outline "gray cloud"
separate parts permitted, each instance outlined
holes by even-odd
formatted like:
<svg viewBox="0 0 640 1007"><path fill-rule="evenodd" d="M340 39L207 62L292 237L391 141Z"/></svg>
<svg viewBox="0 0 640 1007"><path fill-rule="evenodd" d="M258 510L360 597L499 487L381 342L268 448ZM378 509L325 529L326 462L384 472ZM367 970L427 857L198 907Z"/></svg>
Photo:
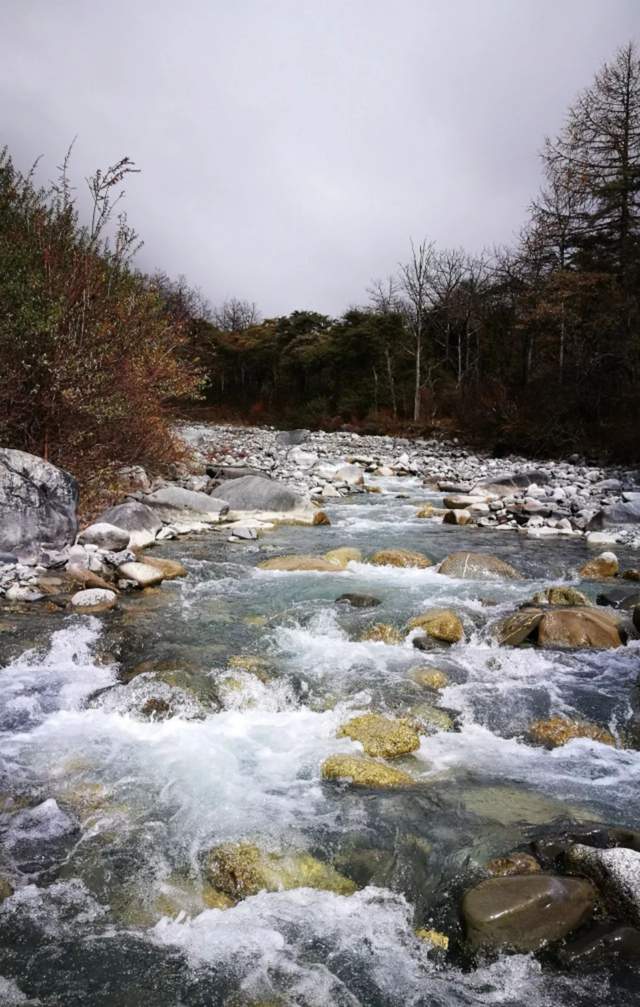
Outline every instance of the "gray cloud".
<svg viewBox="0 0 640 1007"><path fill-rule="evenodd" d="M370 277L387 274L406 253L410 235L475 249L512 240L541 179L537 154L545 134L558 129L567 105L617 47L639 33L638 0L314 0L116 0L100 5L81 0L1 0L0 7L0 99L2 136L22 167L43 154L42 170L51 178L70 140L78 134L73 164L75 180L127 154L143 169L129 184L126 209L145 241L139 264L185 275L215 302L231 295L255 299L267 315L306 306L335 314L362 298Z"/></svg>

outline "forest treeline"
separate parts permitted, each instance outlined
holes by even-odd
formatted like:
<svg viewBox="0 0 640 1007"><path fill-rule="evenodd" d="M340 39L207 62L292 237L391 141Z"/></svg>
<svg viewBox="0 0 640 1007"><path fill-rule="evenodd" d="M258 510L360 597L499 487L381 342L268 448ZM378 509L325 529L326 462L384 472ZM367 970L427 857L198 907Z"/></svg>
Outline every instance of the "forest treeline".
<svg viewBox="0 0 640 1007"><path fill-rule="evenodd" d="M640 457L640 54L632 42L599 71L568 112L559 136L547 140L542 151L544 182L516 245L472 255L459 248L439 248L426 239L410 243L406 259L390 276L375 280L340 319L307 310L265 320L253 303L233 298L215 309L185 280L141 273L133 264L139 241L118 206L122 187L134 165L127 158L89 180L92 212L88 223L82 223L65 161L55 183L39 189L32 173L20 173L6 150L0 158L0 441L40 454L76 472L86 485L105 478L119 465L137 462L157 468L177 455L169 424L176 411L193 402L224 418L332 428L347 424L373 432L453 430L490 449L552 454L579 451L628 459Z"/></svg>

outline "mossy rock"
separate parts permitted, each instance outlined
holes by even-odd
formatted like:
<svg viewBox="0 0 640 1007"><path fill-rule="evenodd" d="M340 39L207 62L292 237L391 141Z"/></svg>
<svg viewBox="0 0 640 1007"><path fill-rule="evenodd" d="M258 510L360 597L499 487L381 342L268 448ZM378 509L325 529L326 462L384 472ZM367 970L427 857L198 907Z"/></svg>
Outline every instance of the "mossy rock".
<svg viewBox="0 0 640 1007"><path fill-rule="evenodd" d="M395 627L388 624L378 623L370 627L363 632L360 638L361 642L379 642L392 645L397 645L402 643L404 639L402 633Z"/></svg>
<svg viewBox="0 0 640 1007"><path fill-rule="evenodd" d="M494 858L486 864L486 869L491 876L505 876L531 874L540 872L542 868L536 859L529 853L517 851L501 857Z"/></svg>
<svg viewBox="0 0 640 1007"><path fill-rule="evenodd" d="M258 569L269 571L294 572L339 572L340 568L336 564L331 562L322 556L302 555L287 555L266 560L258 564Z"/></svg>
<svg viewBox="0 0 640 1007"><path fill-rule="evenodd" d="M410 669L408 674L413 681L427 689L434 690L439 690L449 686L449 677L445 672L439 669L427 666L420 666Z"/></svg>
<svg viewBox="0 0 640 1007"><path fill-rule="evenodd" d="M331 866L304 852L283 853L266 851L251 843L228 843L215 848L206 856L205 871L207 879L214 889L236 900L254 895L263 890L276 891L307 887L330 891L343 895L353 894L357 885L340 874Z"/></svg>
<svg viewBox="0 0 640 1007"><path fill-rule="evenodd" d="M336 754L327 758L321 767L321 774L324 779L334 781L347 780L354 786L368 787L374 789L382 789L414 785L414 781L408 773L369 758L351 755Z"/></svg>
<svg viewBox="0 0 640 1007"><path fill-rule="evenodd" d="M416 937L435 947L439 948L443 950L447 950L449 946L449 937L441 932L430 929L420 928L415 931Z"/></svg>
<svg viewBox="0 0 640 1007"><path fill-rule="evenodd" d="M414 617L407 624L408 631L419 628L432 638L442 642L455 643L463 639L464 635L464 630L462 622L458 615L449 609L435 609Z"/></svg>
<svg viewBox="0 0 640 1007"><path fill-rule="evenodd" d="M559 747L574 739L584 738L615 747L617 743L613 735L606 729L588 721L574 720L559 716L555 716L547 719L539 720L530 725L528 732L529 739L534 743L550 748Z"/></svg>
<svg viewBox="0 0 640 1007"><path fill-rule="evenodd" d="M587 596L582 592L572 587L551 586L535 594L532 600L533 605L547 604L559 606L576 606L593 607L593 604Z"/></svg>
<svg viewBox="0 0 640 1007"><path fill-rule="evenodd" d="M433 565L432 560L422 553L414 551L399 548L397 549L391 549L381 550L375 553L368 562L379 566L384 565L402 568L427 568Z"/></svg>
<svg viewBox="0 0 640 1007"><path fill-rule="evenodd" d="M362 562L362 553L358 548L344 547L340 547L329 551L324 554L324 559L334 564L341 569L345 569L350 562Z"/></svg>
<svg viewBox="0 0 640 1007"><path fill-rule="evenodd" d="M375 713L369 713L352 718L339 729L338 737L347 737L362 744L365 753L370 756L392 758L408 754L419 747L420 741L418 733L413 725L408 720L391 718Z"/></svg>

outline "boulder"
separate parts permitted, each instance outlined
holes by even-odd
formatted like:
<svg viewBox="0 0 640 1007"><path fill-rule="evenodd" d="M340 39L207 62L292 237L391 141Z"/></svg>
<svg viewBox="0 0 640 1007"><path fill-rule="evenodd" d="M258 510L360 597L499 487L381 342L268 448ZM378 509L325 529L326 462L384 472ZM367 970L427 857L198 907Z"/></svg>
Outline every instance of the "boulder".
<svg viewBox="0 0 640 1007"><path fill-rule="evenodd" d="M619 563L616 555L612 552L605 552L591 559L580 568L579 574L583 579L594 580L600 580L616 576L619 570Z"/></svg>
<svg viewBox="0 0 640 1007"><path fill-rule="evenodd" d="M146 563L138 562L127 562L118 567L118 573L120 577L132 581L141 588L151 587L161 583L164 578L162 573L157 568Z"/></svg>
<svg viewBox="0 0 640 1007"><path fill-rule="evenodd" d="M73 476L36 456L19 450L0 448L0 550L7 553L32 555L40 545L57 551L74 542L77 531L78 484Z"/></svg>
<svg viewBox="0 0 640 1007"><path fill-rule="evenodd" d="M66 579L76 585L80 585L84 588L89 589L99 589L109 591L113 591L113 585L109 582L94 572L88 569L75 564L70 564L65 572Z"/></svg>
<svg viewBox="0 0 640 1007"><path fill-rule="evenodd" d="M81 591L74 594L71 599L71 603L75 608L94 612L103 611L113 608L117 602L117 594L113 591L96 588Z"/></svg>
<svg viewBox="0 0 640 1007"><path fill-rule="evenodd" d="M81 545L94 545L102 549L118 551L129 548L130 533L126 530L105 522L97 522L84 529L77 537L77 543Z"/></svg>
<svg viewBox="0 0 640 1007"><path fill-rule="evenodd" d="M321 767L321 774L324 780L339 781L348 781L351 785L379 789L393 788L403 786L409 786L413 784L413 779L406 773L398 769L372 759L358 756L337 754L327 758Z"/></svg>
<svg viewBox="0 0 640 1007"><path fill-rule="evenodd" d="M371 558L369 562L375 565L384 565L402 568L427 568L433 565L431 560L425 555L421 553L401 548L387 549L376 552Z"/></svg>
<svg viewBox="0 0 640 1007"><path fill-rule="evenodd" d="M558 958L563 966L575 969L588 967L601 962L605 964L613 958L637 962L640 958L640 930L629 926L620 926L610 922L597 924L586 933L575 938L558 951Z"/></svg>
<svg viewBox="0 0 640 1007"><path fill-rule="evenodd" d="M640 925L640 852L622 847L610 849L599 849L577 843L569 849L565 858L569 868L592 879L603 894L609 907L614 913L627 917L635 924Z"/></svg>
<svg viewBox="0 0 640 1007"><path fill-rule="evenodd" d="M591 917L597 892L589 880L537 873L528 875L495 877L481 882L464 895L462 910L468 939L473 947L490 950L506 948L525 953L539 950L547 944L564 937Z"/></svg>
<svg viewBox="0 0 640 1007"><path fill-rule="evenodd" d="M307 853L299 852L282 853L263 850L251 843L228 843L213 849L208 855L205 862L205 872L208 882L217 890L235 900L243 899L257 894L261 891L279 891L307 887L330 891L343 895L352 894L356 889L355 883L338 873L331 865L324 863Z"/></svg>
<svg viewBox="0 0 640 1007"><path fill-rule="evenodd" d="M271 571L292 572L303 572L307 571L339 573L341 568L323 557L302 554L298 555L288 555L265 560L258 564L258 569Z"/></svg>
<svg viewBox="0 0 640 1007"><path fill-rule="evenodd" d="M398 629L388 624L383 623L379 623L367 628L361 635L360 640L364 642L379 642L392 645L397 645L403 642L403 635Z"/></svg>
<svg viewBox="0 0 640 1007"><path fill-rule="evenodd" d="M355 741L360 742L366 755L392 758L408 754L419 747L420 741L418 733L413 725L405 719L390 718L376 713L367 713L350 719L338 730L338 737L348 737Z"/></svg>
<svg viewBox="0 0 640 1007"><path fill-rule="evenodd" d="M501 476L493 476L476 483L471 491L473 495L478 488L482 488L485 492L494 493L498 495L507 496L518 490L526 489L534 484L539 486L544 485L548 482L548 474L542 470L529 470L522 472L507 473Z"/></svg>
<svg viewBox="0 0 640 1007"><path fill-rule="evenodd" d="M439 573L460 579L476 579L480 580L498 578L517 580L523 579L521 575L509 564L492 555L472 552L462 551L450 555L443 560L439 568Z"/></svg>
<svg viewBox="0 0 640 1007"><path fill-rule="evenodd" d="M571 719L559 716L554 716L549 718L532 723L528 731L529 739L535 744L543 745L548 748L554 748L559 747L574 739L588 739L615 747L617 741L608 730L590 722Z"/></svg>
<svg viewBox="0 0 640 1007"><path fill-rule="evenodd" d="M250 511L257 510L271 512L285 512L304 508L308 502L306 497L292 489L284 483L261 476L246 476L238 479L226 480L217 487L216 494L221 500L225 501L233 511Z"/></svg>
<svg viewBox="0 0 640 1007"><path fill-rule="evenodd" d="M360 550L356 548L344 547L341 547L331 550L324 554L324 558L330 562L335 564L345 570L350 562L362 562L362 554Z"/></svg>
<svg viewBox="0 0 640 1007"><path fill-rule="evenodd" d="M499 621L493 628L494 635L500 645L516 646L535 635L544 613L538 609L532 608L525 608Z"/></svg>
<svg viewBox="0 0 640 1007"><path fill-rule="evenodd" d="M444 497L443 501L444 507L448 510L467 510L474 505L486 503L487 499L487 495L451 495Z"/></svg>
<svg viewBox="0 0 640 1007"><path fill-rule="evenodd" d="M411 631L417 628L421 629L434 639L448 643L456 643L464 638L464 630L462 622L458 615L449 609L434 609L422 614L411 618L407 624L407 629Z"/></svg>
<svg viewBox="0 0 640 1007"><path fill-rule="evenodd" d="M336 599L336 604L346 604L356 608L366 608L375 607L381 603L381 600L371 595L355 593L344 593Z"/></svg>
<svg viewBox="0 0 640 1007"><path fill-rule="evenodd" d="M450 510L445 513L443 517L443 524L450 525L464 526L472 523L473 519L471 513L467 510Z"/></svg>
<svg viewBox="0 0 640 1007"><path fill-rule="evenodd" d="M276 444L282 447L290 447L299 445L305 442L308 438L310 433L307 429L300 428L287 431L279 431L276 437Z"/></svg>
<svg viewBox="0 0 640 1007"><path fill-rule="evenodd" d="M189 574L183 564L177 561L165 558L155 557L145 555L144 561L144 565L154 568L162 574L163 579L167 580L185 577Z"/></svg>
<svg viewBox="0 0 640 1007"><path fill-rule="evenodd" d="M594 609L566 607L544 613L538 627L538 646L550 648L587 648L603 649L621 646L623 642L617 620L608 614Z"/></svg>
<svg viewBox="0 0 640 1007"><path fill-rule="evenodd" d="M229 503L224 499L212 496L203 492L186 489L179 486L166 486L144 496L144 503L157 513L166 524L175 521L188 523L194 520L205 523L216 523L229 512Z"/></svg>
<svg viewBox="0 0 640 1007"><path fill-rule="evenodd" d="M103 511L97 523L106 523L128 532L130 535L129 548L143 548L153 543L162 527L162 522L155 511L144 504L134 500L129 500Z"/></svg>
<svg viewBox="0 0 640 1007"><path fill-rule="evenodd" d="M631 592L622 588L614 588L597 595L596 601L599 606L611 607L615 609L626 611L632 611L636 605L640 605L640 591Z"/></svg>
<svg viewBox="0 0 640 1007"><path fill-rule="evenodd" d="M572 587L553 586L544 589L544 590L535 594L532 599L533 604L537 605L546 604L557 606L567 606L577 607L581 606L592 607L593 604L587 596L582 592Z"/></svg>
<svg viewBox="0 0 640 1007"><path fill-rule="evenodd" d="M627 494L627 500L615 503L604 508L597 514L592 523L594 527L608 527L621 525L636 524L640 522L640 493Z"/></svg>
<svg viewBox="0 0 640 1007"><path fill-rule="evenodd" d="M332 478L335 483L345 483L350 486L360 486L364 484L364 474L360 466L353 464L347 464L339 467L335 472Z"/></svg>

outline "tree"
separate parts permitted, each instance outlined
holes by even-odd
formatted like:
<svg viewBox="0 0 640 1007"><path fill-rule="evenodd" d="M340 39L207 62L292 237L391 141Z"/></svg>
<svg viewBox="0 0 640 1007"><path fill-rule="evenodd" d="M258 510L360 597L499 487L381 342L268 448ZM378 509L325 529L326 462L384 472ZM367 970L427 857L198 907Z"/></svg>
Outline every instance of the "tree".
<svg viewBox="0 0 640 1007"><path fill-rule="evenodd" d="M435 251L434 244L423 240L417 247L411 240L411 258L406 264L400 264L398 282L401 295L401 309L405 317L413 342L414 376L413 416L414 421L420 420L424 341L426 334L428 313L434 302L433 274Z"/></svg>
<svg viewBox="0 0 640 1007"><path fill-rule="evenodd" d="M212 316L212 321L221 332L241 332L260 322L260 315L256 303L236 298L232 298L225 301L220 306L213 309Z"/></svg>

